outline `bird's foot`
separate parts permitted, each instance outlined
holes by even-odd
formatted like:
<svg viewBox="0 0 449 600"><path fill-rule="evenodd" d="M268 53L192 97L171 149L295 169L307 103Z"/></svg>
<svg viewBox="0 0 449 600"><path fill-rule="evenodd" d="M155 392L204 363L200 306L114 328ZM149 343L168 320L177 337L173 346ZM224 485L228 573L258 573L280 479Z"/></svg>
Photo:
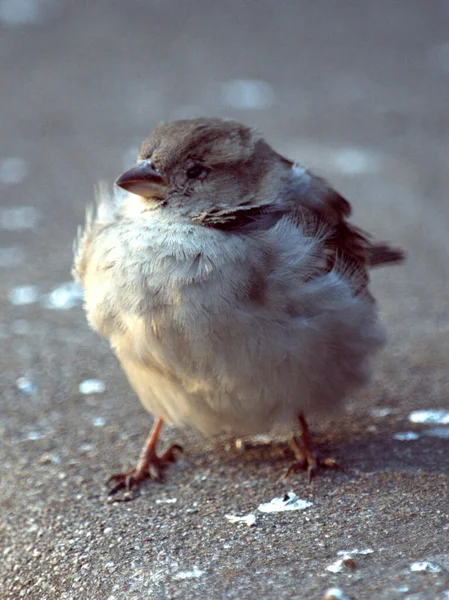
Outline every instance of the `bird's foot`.
<svg viewBox="0 0 449 600"><path fill-rule="evenodd" d="M320 467L343 470L336 460L330 457L320 458L313 449L310 433L307 422L301 414L299 417L300 429L300 438L294 435L290 441L290 446L296 460L290 465L284 477L286 477L301 470L306 470L308 475L308 483L310 484L317 473Z"/></svg>
<svg viewBox="0 0 449 600"><path fill-rule="evenodd" d="M342 470L342 468L335 459L330 457L322 458L318 456L311 448L303 448L301 443L300 443L295 436L290 442L290 446L293 451L296 460L290 465L285 475L286 478L290 475L299 471L307 471L308 483L310 484L320 468L330 468L340 470Z"/></svg>
<svg viewBox="0 0 449 600"><path fill-rule="evenodd" d="M176 453L184 451L179 444L173 444L166 449L160 456L154 451L141 455L136 467L126 472L114 474L107 480L107 484L115 484L108 494L108 498L114 496L119 492L124 491L123 501L131 500L134 497L132 492L138 489L141 483L149 478L155 481L161 481L166 467L177 460Z"/></svg>

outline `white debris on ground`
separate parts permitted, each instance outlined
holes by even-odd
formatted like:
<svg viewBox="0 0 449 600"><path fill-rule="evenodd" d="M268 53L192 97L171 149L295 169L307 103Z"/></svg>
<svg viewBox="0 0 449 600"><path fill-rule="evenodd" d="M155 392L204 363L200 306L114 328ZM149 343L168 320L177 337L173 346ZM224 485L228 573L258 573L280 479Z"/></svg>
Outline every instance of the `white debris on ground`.
<svg viewBox="0 0 449 600"><path fill-rule="evenodd" d="M409 415L409 420L414 423L427 424L449 425L449 410L439 409L430 409L426 410L420 410L412 411Z"/></svg>
<svg viewBox="0 0 449 600"><path fill-rule="evenodd" d="M366 556L374 553L374 549L369 548L365 549L342 550L337 552L337 555L343 558L338 559L326 567L326 570L333 573L339 573L344 571L351 570L355 569L356 565L354 560L354 556Z"/></svg>
<svg viewBox="0 0 449 600"><path fill-rule="evenodd" d="M410 431L406 431L408 432L399 432L393 435L393 438L400 441L411 441L416 440L420 438L420 435L416 432Z"/></svg>
<svg viewBox="0 0 449 600"><path fill-rule="evenodd" d="M36 441L44 438L45 436L46 435L42 433L37 431L31 431L26 436L28 440L32 441Z"/></svg>
<svg viewBox="0 0 449 600"><path fill-rule="evenodd" d="M85 443L80 446L79 445L78 451L82 454L87 454L95 451L95 449L96 449L94 445L89 443Z"/></svg>
<svg viewBox="0 0 449 600"><path fill-rule="evenodd" d="M6 158L0 161L0 183L8 185L15 185L19 183L26 177L27 171L27 167L26 163L23 159L15 157L9 157L11 158ZM1 10L1 2L0 4L0 12Z"/></svg>
<svg viewBox="0 0 449 600"><path fill-rule="evenodd" d="M337 559L337 560L326 567L326 570L333 573L339 573L344 571L345 569L344 561L345 559L341 558L343 559Z"/></svg>
<svg viewBox="0 0 449 600"><path fill-rule="evenodd" d="M84 395L104 393L105 389L105 385L103 381L96 379L90 379L82 381L79 385L79 392Z"/></svg>
<svg viewBox="0 0 449 600"><path fill-rule="evenodd" d="M250 527L255 525L256 523L257 518L255 514L251 513L247 515L243 516L239 516L228 514L225 515L225 518L231 523L243 523Z"/></svg>
<svg viewBox="0 0 449 600"><path fill-rule="evenodd" d="M405 593L409 591L410 590L409 586L405 585L401 585L397 587L395 591L398 593Z"/></svg>
<svg viewBox="0 0 449 600"><path fill-rule="evenodd" d="M391 414L393 409L389 408L374 408L370 410L370 415L375 418L382 418L387 416Z"/></svg>
<svg viewBox="0 0 449 600"><path fill-rule="evenodd" d="M16 384L17 390L26 395L31 395L37 392L37 386L34 381L30 378L25 376L21 376L16 380Z"/></svg>
<svg viewBox="0 0 449 600"><path fill-rule="evenodd" d="M342 550L337 552L337 555L341 556L350 557L357 555L369 555L374 553L374 549L368 548L366 549Z"/></svg>
<svg viewBox="0 0 449 600"><path fill-rule="evenodd" d="M41 303L43 307L52 310L67 310L77 306L81 305L83 298L83 290L78 284L72 281L63 283L49 293L41 298Z"/></svg>
<svg viewBox="0 0 449 600"><path fill-rule="evenodd" d="M269 503L263 503L258 506L258 511L265 513L279 512L290 511L303 510L313 505L313 503L307 500L299 499L293 491L290 491L282 497L273 498Z"/></svg>
<svg viewBox="0 0 449 600"><path fill-rule="evenodd" d="M94 417L91 422L92 422L92 425L96 427L102 427L104 426L106 421L105 420L104 418L100 416L101 417Z"/></svg>
<svg viewBox="0 0 449 600"><path fill-rule="evenodd" d="M438 565L431 563L427 561L420 561L410 564L410 571L415 572L435 573L439 573L443 570Z"/></svg>
<svg viewBox="0 0 449 600"><path fill-rule="evenodd" d="M0 210L0 227L6 230L17 231L31 229L35 227L39 218L39 211L33 206L20 206L22 207L5 208Z"/></svg>
<svg viewBox="0 0 449 600"><path fill-rule="evenodd" d="M222 84L221 89L222 98L225 104L235 109L250 110L260 110L269 108L274 104L275 98L274 92L270 84L264 81L256 80L237 79Z"/></svg>
<svg viewBox="0 0 449 600"><path fill-rule="evenodd" d="M40 294L39 288L34 285L29 285L25 286L21 286L15 287L10 290L8 294L8 298L11 304L18 306L20 306L32 304L38 301Z"/></svg>
<svg viewBox="0 0 449 600"><path fill-rule="evenodd" d="M175 498L163 498L159 499L156 499L155 502L157 504L172 504L177 502L177 499Z"/></svg>
<svg viewBox="0 0 449 600"><path fill-rule="evenodd" d="M350 597L346 595L344 591L342 589L334 587L335 588L329 588L325 593L323 600L350 600Z"/></svg>
<svg viewBox="0 0 449 600"><path fill-rule="evenodd" d="M201 577L204 573L204 571L194 566L192 570L190 571L181 571L173 575L173 579L177 580L196 579Z"/></svg>

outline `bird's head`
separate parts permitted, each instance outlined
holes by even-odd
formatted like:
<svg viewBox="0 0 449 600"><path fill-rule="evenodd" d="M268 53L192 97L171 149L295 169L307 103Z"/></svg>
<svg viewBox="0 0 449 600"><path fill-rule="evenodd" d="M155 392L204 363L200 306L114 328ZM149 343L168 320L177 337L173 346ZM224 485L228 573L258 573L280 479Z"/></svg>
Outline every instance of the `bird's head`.
<svg viewBox="0 0 449 600"><path fill-rule="evenodd" d="M160 209L171 209L195 222L213 225L214 218L220 221L220 216L274 203L283 183L287 180L292 163L275 152L255 130L234 121L209 118L181 120L159 125L141 145L136 165L121 175L116 182L118 186L141 197L142 201Z"/></svg>

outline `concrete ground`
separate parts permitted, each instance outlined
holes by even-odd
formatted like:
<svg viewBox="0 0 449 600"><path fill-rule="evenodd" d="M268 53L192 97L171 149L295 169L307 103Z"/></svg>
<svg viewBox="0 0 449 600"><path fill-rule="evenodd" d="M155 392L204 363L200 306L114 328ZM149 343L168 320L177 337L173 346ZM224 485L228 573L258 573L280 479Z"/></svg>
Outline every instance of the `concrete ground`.
<svg viewBox="0 0 449 600"><path fill-rule="evenodd" d="M77 2L46 0L0 0L1 105L0 136L0 324L1 464L0 597L57 600L187 599L323 599L328 588L328 598L435 600L449 599L448 440L449 408L449 1L418 0L359 2L227 0L223 2L166 0ZM323 472L309 488L303 474L281 479L289 462L284 444L256 445L240 453L229 439L205 440L193 431L163 430L164 443L179 441L186 448L182 459L168 471L165 484L147 483L133 502L108 504L104 482L110 474L133 464L152 421L132 393L106 343L91 332L72 289L60 287L70 279L72 241L98 179L112 182L124 167L132 164L135 148L159 120L196 115L229 116L259 127L277 149L323 173L353 203L356 223L408 250L407 264L374 273L372 286L390 336L372 386L358 395L339 422L313 423L319 449L334 456L346 467L344 472ZM291 492L313 503L303 510L261 513L258 506ZM81 382L100 379L96 393L80 393ZM225 518L255 514L254 526Z"/></svg>

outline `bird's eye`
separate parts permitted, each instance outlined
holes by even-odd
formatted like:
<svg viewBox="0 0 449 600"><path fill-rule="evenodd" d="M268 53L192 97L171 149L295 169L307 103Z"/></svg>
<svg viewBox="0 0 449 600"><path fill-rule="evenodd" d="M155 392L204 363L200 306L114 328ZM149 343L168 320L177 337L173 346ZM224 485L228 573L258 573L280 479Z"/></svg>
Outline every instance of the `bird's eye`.
<svg viewBox="0 0 449 600"><path fill-rule="evenodd" d="M191 179L196 179L205 174L206 170L200 165L195 165L191 167L186 171L187 178Z"/></svg>

